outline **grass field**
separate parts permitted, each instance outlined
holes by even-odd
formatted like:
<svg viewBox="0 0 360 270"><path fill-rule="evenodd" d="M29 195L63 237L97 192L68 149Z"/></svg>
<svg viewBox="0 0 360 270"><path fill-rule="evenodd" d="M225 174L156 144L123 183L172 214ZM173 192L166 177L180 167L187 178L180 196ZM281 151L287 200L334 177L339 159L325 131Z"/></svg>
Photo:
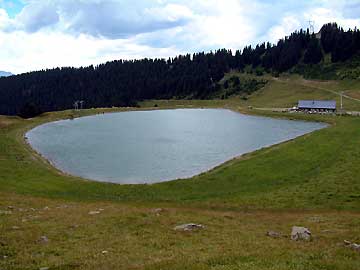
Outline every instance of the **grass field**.
<svg viewBox="0 0 360 270"><path fill-rule="evenodd" d="M337 91L346 85L348 90L358 94L357 84L352 82L311 82L292 77L272 79L267 86L244 101L235 97L228 100L204 101L150 101L142 103L140 109L152 108L155 103L161 108L208 107L224 107L249 113L277 117L328 122L330 127L282 144L254 152L228 162L209 172L190 179L152 185L118 185L93 182L62 174L45 162L25 144L23 137L25 131L39 124L53 120L128 109L103 109L49 113L30 120L0 116L0 270L45 268L54 269L281 269L360 269L359 253L344 246L343 240L360 243L360 139L360 118L276 113L247 109L250 105L256 107L287 107L303 97L330 98L335 93L326 90ZM294 242L288 238L293 225L307 226L315 236L311 242ZM179 232L172 229L177 225L191 222L203 224L205 229L193 232ZM264 235L269 229L283 233L284 237L274 239ZM356 110L359 106L356 101L349 101L349 109ZM41 236L45 236L49 241L41 241ZM89 211L99 211L94 215L90 215ZM164 209L159 212L155 208Z"/></svg>

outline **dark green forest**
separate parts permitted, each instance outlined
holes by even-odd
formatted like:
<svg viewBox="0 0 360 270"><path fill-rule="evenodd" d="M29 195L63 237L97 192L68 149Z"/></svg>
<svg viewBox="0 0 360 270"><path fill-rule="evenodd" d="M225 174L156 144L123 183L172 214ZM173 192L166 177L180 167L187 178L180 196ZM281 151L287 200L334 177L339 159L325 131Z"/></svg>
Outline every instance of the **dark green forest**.
<svg viewBox="0 0 360 270"><path fill-rule="evenodd" d="M214 93L219 90L219 82L229 70L240 70L249 69L259 75L265 72L271 73L276 76L280 73L290 71L309 75L314 68L323 66L325 56L330 56L330 62L336 64L348 61L359 54L360 48L360 31L356 29L344 30L335 23L323 25L319 34L315 35L303 30L297 31L283 39L279 40L277 44L263 43L254 47L248 46L235 52L225 49L221 49L213 52L182 55L168 59L118 60L95 66L76 68L58 68L27 73L8 77L0 78L0 114L11 115L19 115L23 117L32 117L43 112L71 109L76 100L85 100L85 108L121 106L135 106L138 101L149 99L204 99L214 97ZM246 85L246 83L235 81L236 85Z"/></svg>

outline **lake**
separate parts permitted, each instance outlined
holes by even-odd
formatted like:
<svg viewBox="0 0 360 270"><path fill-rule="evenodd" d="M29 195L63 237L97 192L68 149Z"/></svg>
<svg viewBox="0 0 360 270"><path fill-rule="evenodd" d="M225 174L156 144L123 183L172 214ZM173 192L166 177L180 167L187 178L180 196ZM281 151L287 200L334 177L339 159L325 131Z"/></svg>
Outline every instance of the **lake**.
<svg viewBox="0 0 360 270"><path fill-rule="evenodd" d="M323 123L285 120L245 115L225 109L179 109L175 110L137 111L104 114L48 123L34 128L26 134L28 141L33 148L60 170L76 176L98 181L127 184L157 183L182 178L187 178L206 171L237 156L268 146L289 140L327 126Z"/></svg>

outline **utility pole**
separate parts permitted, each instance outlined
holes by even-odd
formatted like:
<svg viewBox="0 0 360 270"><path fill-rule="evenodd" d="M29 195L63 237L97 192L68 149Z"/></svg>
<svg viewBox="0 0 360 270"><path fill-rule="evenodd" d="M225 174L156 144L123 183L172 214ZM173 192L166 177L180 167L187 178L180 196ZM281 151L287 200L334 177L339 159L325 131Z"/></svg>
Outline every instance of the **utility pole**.
<svg viewBox="0 0 360 270"><path fill-rule="evenodd" d="M76 100L73 105L74 106L74 110L82 110L84 106L85 101L83 100Z"/></svg>
<svg viewBox="0 0 360 270"><path fill-rule="evenodd" d="M308 22L309 24L309 28L312 35L315 31L314 24L315 26L315 21L309 20Z"/></svg>
<svg viewBox="0 0 360 270"><path fill-rule="evenodd" d="M341 98L341 111L343 111L343 92L344 94L343 90L340 94Z"/></svg>

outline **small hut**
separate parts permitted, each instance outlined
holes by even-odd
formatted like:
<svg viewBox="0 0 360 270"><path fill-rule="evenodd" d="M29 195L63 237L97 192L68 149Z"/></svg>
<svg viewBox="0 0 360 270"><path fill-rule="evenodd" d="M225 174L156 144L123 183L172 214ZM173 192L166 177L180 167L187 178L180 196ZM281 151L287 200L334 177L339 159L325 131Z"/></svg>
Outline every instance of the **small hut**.
<svg viewBox="0 0 360 270"><path fill-rule="evenodd" d="M330 100L331 101L312 100L300 100L298 103L298 110L302 111L311 112L335 112L336 110L336 101Z"/></svg>

